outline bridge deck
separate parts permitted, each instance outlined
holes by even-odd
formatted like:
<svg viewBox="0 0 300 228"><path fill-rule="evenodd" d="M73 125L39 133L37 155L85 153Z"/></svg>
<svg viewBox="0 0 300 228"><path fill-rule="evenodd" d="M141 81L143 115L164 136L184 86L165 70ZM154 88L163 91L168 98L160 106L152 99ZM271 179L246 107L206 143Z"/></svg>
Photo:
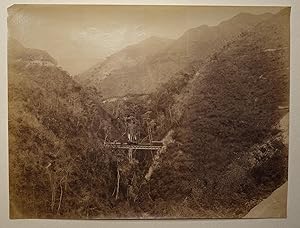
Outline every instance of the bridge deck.
<svg viewBox="0 0 300 228"><path fill-rule="evenodd" d="M127 149L144 150L158 150L162 148L162 145L158 145L142 144L137 145L133 144L121 143L105 143L104 146L112 148L123 149Z"/></svg>

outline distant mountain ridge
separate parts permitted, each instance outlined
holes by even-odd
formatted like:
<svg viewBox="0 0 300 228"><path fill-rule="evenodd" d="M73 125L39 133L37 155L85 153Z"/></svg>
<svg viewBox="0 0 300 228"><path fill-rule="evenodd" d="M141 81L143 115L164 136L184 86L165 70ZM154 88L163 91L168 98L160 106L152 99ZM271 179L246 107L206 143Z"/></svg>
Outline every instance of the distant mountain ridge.
<svg viewBox="0 0 300 228"><path fill-rule="evenodd" d="M57 65L57 61L45 51L37 49L27 48L26 49L23 45L13 38L9 38L8 41L8 57L10 61L35 61L48 62L54 64L52 65Z"/></svg>
<svg viewBox="0 0 300 228"><path fill-rule="evenodd" d="M246 13L241 13L226 21L222 22L216 26L210 26L204 25L188 30L177 40L163 40L156 38L150 38L153 42L142 41L141 43L126 48L110 56L107 60L83 74L78 75L76 78L82 85L94 86L99 89L105 98L119 96L123 96L129 94L142 94L154 92L157 87L166 82L175 74L182 70L187 70L202 63L206 58L228 42L234 39L257 24L269 18L272 14L267 13L259 15L254 15ZM132 58L132 51L135 55ZM144 51L142 47L147 47Z"/></svg>
<svg viewBox="0 0 300 228"><path fill-rule="evenodd" d="M146 61L151 57L156 54L158 50L165 48L172 40L170 39L161 38L153 36L149 38L140 42L140 43L128 46L120 51L108 57L103 61L95 65L85 72L84 72L76 76L75 75L75 79L84 84L90 84L99 83L106 78L112 76L110 75L118 74L124 70L128 68L135 67L140 64L142 64Z"/></svg>

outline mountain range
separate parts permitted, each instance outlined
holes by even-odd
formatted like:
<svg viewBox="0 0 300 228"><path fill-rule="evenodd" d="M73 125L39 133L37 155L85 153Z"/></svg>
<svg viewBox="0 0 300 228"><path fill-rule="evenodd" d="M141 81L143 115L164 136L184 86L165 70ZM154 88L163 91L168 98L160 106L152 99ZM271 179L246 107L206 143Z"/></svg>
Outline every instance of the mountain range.
<svg viewBox="0 0 300 228"><path fill-rule="evenodd" d="M165 39L156 37L152 37L137 44L128 47L108 57L105 61L98 64L87 71L75 77L80 83L86 86L93 86L101 92L104 98L125 96L131 94L147 94L153 92L161 85L169 80L177 73L181 71L188 71L192 68L199 66L209 56L228 42L233 40L259 23L271 17L272 14L268 13L259 15L254 15L246 13L241 13L226 21L222 22L216 26L211 26L203 25L189 30L176 40Z"/></svg>

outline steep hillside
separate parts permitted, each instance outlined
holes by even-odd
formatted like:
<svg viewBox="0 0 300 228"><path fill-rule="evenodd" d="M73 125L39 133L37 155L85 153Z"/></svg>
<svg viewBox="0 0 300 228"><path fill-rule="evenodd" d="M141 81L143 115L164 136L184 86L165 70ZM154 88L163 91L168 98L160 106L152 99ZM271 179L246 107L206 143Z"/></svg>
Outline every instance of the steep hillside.
<svg viewBox="0 0 300 228"><path fill-rule="evenodd" d="M289 98L289 9L282 11L268 20L259 24L244 34L238 39L225 45L221 50L213 55L190 83L188 90L182 95L184 111L180 119L179 128L174 125L175 131L174 138L176 143L170 147L161 160L160 168L155 172L149 184L151 188L149 193L153 202L148 206L153 208L153 214L164 209L167 216L174 216L176 206L169 206L160 199L175 202L181 210L180 216L191 215L198 217L201 210L200 216L207 217L239 217L244 215L260 200L286 181L287 175L287 148L284 144L278 124L285 113L278 106L288 105ZM162 97L161 103L165 101Z"/></svg>
<svg viewBox="0 0 300 228"><path fill-rule="evenodd" d="M98 68L92 68L87 74L79 75L77 78L84 84L95 86L101 91L104 97L108 97L123 96L129 94L140 94L152 92L162 84L166 82L180 70L188 70L197 63L201 63L211 54L217 50L229 41L234 39L260 22L270 17L271 14L254 15L242 13L236 16L227 21L225 21L216 26L208 26L204 25L196 28L191 29L184 33L178 40L165 42L159 40L161 45L156 45L152 42L145 42L149 45L144 45L145 41L133 47L139 47L147 46L146 50L153 50L150 55L144 51L136 51L135 53L141 61L136 61L137 57L133 58L128 58L128 52L131 48L126 49L109 57L105 63L100 64ZM112 67L115 71L110 70Z"/></svg>
<svg viewBox="0 0 300 228"><path fill-rule="evenodd" d="M57 65L57 61L46 52L41 50L36 49L26 48L16 40L12 38L9 38L8 43L8 58L10 62L19 61L27 61L27 63L31 62L32 63L42 63L46 64L47 63L51 65Z"/></svg>
<svg viewBox="0 0 300 228"><path fill-rule="evenodd" d="M171 62L176 63L177 67L171 72L174 73L179 69L192 65L196 63L198 64L202 62L211 54L216 51L225 44L229 41L234 39L243 32L247 31L260 22L269 18L272 14L253 15L246 13L241 13L226 21L222 22L216 26L210 26L204 25L191 29L187 31L177 40L172 43L168 48L157 55L151 62L157 64L163 62L164 64L168 63L171 64Z"/></svg>
<svg viewBox="0 0 300 228"><path fill-rule="evenodd" d="M110 134L116 138L118 131L113 127L114 123L109 114L104 111L97 101L97 94L83 89L78 83L74 82L68 73L57 67L54 59L45 52L26 48L14 40L9 40L8 46L9 60L8 68L9 80L8 84L9 98L9 150L11 217L17 216L16 211L22 216L36 217L61 216L67 217L75 214L81 217L90 214L97 213L97 215L109 212L110 182L112 185L114 179L111 175L110 159L112 159L112 153L107 149L103 148L103 139ZM97 207L97 211L88 211L92 207ZM97 197L97 201L92 197Z"/></svg>
<svg viewBox="0 0 300 228"><path fill-rule="evenodd" d="M89 86L93 85L99 86L105 78L116 77L122 74L129 69L136 67L139 65L143 65L145 62L159 51L163 49L167 46L173 41L169 39L160 38L156 37L151 37L137 44L129 46L114 54L110 56L105 60L94 66L90 69L83 73L79 75L75 76L75 79L84 84Z"/></svg>

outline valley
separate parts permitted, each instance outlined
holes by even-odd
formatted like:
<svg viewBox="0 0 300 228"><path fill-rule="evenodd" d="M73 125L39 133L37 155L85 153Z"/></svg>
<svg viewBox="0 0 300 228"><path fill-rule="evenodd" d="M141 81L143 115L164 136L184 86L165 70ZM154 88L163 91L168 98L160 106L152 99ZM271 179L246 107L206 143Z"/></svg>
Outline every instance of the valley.
<svg viewBox="0 0 300 228"><path fill-rule="evenodd" d="M129 46L110 56L81 74L73 76L58 66L57 61L45 51L25 47L15 39L9 38L8 43L9 153L11 218L18 218L223 218L242 218L254 207L287 181L288 149L289 65L290 46L289 27L289 9L284 9L276 14L267 13L257 15L241 13L214 26L202 25L187 31L177 39L151 37L137 44ZM156 150L137 150L132 148L145 145L153 146L159 144Z"/></svg>

